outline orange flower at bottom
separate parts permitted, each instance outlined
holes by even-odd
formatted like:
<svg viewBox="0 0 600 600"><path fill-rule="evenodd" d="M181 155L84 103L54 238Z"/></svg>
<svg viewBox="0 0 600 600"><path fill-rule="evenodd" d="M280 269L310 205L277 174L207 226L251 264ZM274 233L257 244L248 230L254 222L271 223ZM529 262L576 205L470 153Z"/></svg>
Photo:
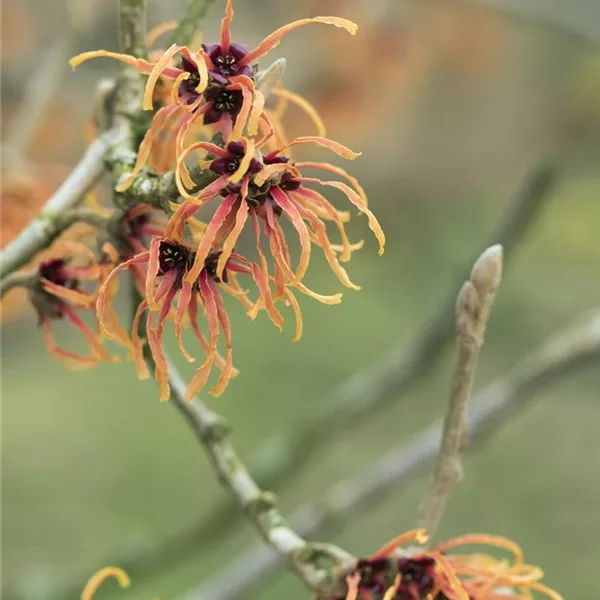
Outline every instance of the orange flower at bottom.
<svg viewBox="0 0 600 600"><path fill-rule="evenodd" d="M553 600L562 600L562 596L540 582L543 574L540 568L524 563L522 550L515 543L501 537L484 534L471 534L452 539L427 550L423 550L415 544L423 545L427 540L424 530L414 530L397 537L372 556L359 560L355 570L345 578L348 588L345 600L522 600L534 598L530 592L538 592ZM461 555L449 555L448 551L468 545L482 545L512 552L512 562L497 559L485 554ZM409 543L414 545L409 548L400 548ZM334 596L327 600L341 600Z"/></svg>

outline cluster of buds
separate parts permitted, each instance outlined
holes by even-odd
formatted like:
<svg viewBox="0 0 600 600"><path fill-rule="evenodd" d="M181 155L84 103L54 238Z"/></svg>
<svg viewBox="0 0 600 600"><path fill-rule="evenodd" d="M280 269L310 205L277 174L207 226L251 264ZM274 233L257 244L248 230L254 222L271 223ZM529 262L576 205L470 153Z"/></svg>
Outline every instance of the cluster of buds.
<svg viewBox="0 0 600 600"><path fill-rule="evenodd" d="M484 534L470 534L455 538L439 544L430 549L423 549L428 540L424 530L413 530L400 535L371 556L359 560L354 571L346 576L347 592L342 596L332 596L326 600L521 600L533 598L532 592L537 592L552 600L562 600L562 596L542 583L543 572L537 567L525 563L523 553L519 546L506 538ZM453 549L476 545L511 553L511 560L499 559L487 554L452 554Z"/></svg>
<svg viewBox="0 0 600 600"><path fill-rule="evenodd" d="M118 184L117 191L126 191L144 168L159 173L173 171L181 201L166 215L142 204L107 220L112 224L95 244L101 250L86 278L75 273L69 261L44 263L38 268L45 301L35 303L45 330L50 319L67 317L85 333L93 352L81 358L80 366L89 366L100 360L115 360L101 346L104 338L116 340L135 362L140 379L151 376L144 361L142 331L152 354L161 400L170 397L167 362L162 347L165 324L171 321L183 356L192 363L197 357L184 346L183 333L189 326L204 354L186 392L189 399L206 385L214 367L220 372L210 393L218 397L237 373L233 365L231 328L223 293L233 296L253 319L263 310L280 330L284 323L280 306L291 307L296 323L294 341L302 335L302 319L296 291L326 304L339 304L342 294L320 294L308 288L304 281L314 247L320 248L330 267L343 286L358 290L343 265L364 242L351 242L345 229L351 212L339 209L317 189L340 190L354 208L366 217L382 254L386 237L368 205L366 194L356 179L338 166L316 161L296 162L291 153L300 145L316 145L350 161L359 155L341 144L326 138L323 124L314 108L305 100L278 84L261 90L257 61L278 45L286 33L309 23L331 24L354 35L357 25L339 17L317 17L296 21L271 33L253 51L232 40L230 26L233 16L233 0L227 0L218 43L203 44L197 49L174 44L162 52L150 51L147 59L101 50L80 54L69 61L74 68L92 58L107 57L119 60L148 76L141 108L152 112L152 121L139 146L134 167ZM114 308L120 272L130 271L141 298L130 333L126 332ZM292 102L303 108L317 128L315 134L288 140L281 124L285 105ZM93 311L96 324L93 332L76 319L73 306ZM247 230L257 249L245 257L237 251L238 240ZM299 241L299 256L293 259L283 223L287 220ZM77 359L47 336L49 349L66 364ZM212 175L212 182L199 190L193 176L198 168ZM332 180L311 176L310 170L332 173ZM163 26L149 36L149 45L169 28ZM81 279L88 281L89 291L80 290ZM207 326L198 323L198 313L203 312ZM274 103L269 103L266 93L273 93ZM253 297L244 280L256 291Z"/></svg>

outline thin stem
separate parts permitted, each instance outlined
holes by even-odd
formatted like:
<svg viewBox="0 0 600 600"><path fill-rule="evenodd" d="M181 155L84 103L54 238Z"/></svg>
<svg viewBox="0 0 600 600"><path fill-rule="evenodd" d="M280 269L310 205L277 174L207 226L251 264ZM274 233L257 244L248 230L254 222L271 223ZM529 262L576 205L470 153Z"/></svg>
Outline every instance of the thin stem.
<svg viewBox="0 0 600 600"><path fill-rule="evenodd" d="M202 21L205 17L208 11L216 0L188 0L188 2L183 16L179 22L177 27L171 36L170 44L176 43L180 45L189 45L192 41L194 36L197 32Z"/></svg>
<svg viewBox="0 0 600 600"><path fill-rule="evenodd" d="M518 410L520 415L526 404L534 402L537 393L552 386L559 379L576 373L589 366L597 368L600 361L600 309L553 336L506 374L500 377L474 395L469 412L469 429L472 443L480 443L505 424ZM349 522L355 520L387 499L392 491L407 484L433 462L438 452L443 429L443 421L437 421L423 430L411 441L393 448L361 473L336 483L325 493L322 501L305 504L293 512L291 523L295 530L305 537L332 535ZM184 600L233 600L247 596L273 574L278 565L277 559L263 545L255 544L241 553L227 568L186 596Z"/></svg>
<svg viewBox="0 0 600 600"><path fill-rule="evenodd" d="M335 582L329 571L316 566L316 559L325 555L338 567L348 568L356 563L356 558L335 546L319 544L313 545L303 539L292 529L276 507L274 494L261 489L252 477L230 441L230 429L225 419L212 410L195 396L190 403L186 399L187 384L171 361L167 359L172 402L183 417L208 456L219 482L232 496L258 530L265 542L275 551L282 562L301 579L308 588L315 592L330 592ZM154 361L148 345L144 346L144 355L150 371L154 371ZM131 294L134 307L140 302L140 296L132 283ZM143 320L140 324L140 337L146 338Z"/></svg>
<svg viewBox="0 0 600 600"><path fill-rule="evenodd" d="M133 151L135 142L132 125L140 116L145 85L143 76L130 67L126 66L122 69L117 88L114 106L114 123L124 129L125 138L119 144ZM118 35L120 52L142 58L146 56L145 40L146 36L146 0L119 0L119 10Z"/></svg>
<svg viewBox="0 0 600 600"><path fill-rule="evenodd" d="M470 272L466 270L410 343L399 342L365 369L357 372L339 385L318 404L326 409L314 412L307 424L300 424L286 436L268 439L250 463L250 468L259 484L266 488L279 488L305 465L331 436L331 424L335 422L335 430L350 426L369 412L382 409L393 401L397 402L419 383L435 364L454 335L453 312L458 291ZM504 217L490 237L490 244L500 242L504 249L504 262L506 266L546 206L556 186L558 177L555 169L547 164L540 164L530 173L517 192ZM197 546L222 537L238 520L238 506L232 500L223 502L209 517L172 534L161 544L146 548L133 558L129 556L116 562L127 566L129 571L150 572L169 562L174 563ZM271 449L277 447L278 460L273 462ZM266 72L275 72L279 67L275 62ZM141 178L140 185L147 186Z"/></svg>
<svg viewBox="0 0 600 600"><path fill-rule="evenodd" d="M486 250L476 262L469 278L459 292L456 308L456 324L458 340L458 358L452 381L449 403L444 423L441 445L432 480L420 511L419 526L425 529L431 538L435 536L453 490L463 476L462 457L466 448L467 428L467 407L474 381L477 363L494 299L502 277L502 246L496 245Z"/></svg>
<svg viewBox="0 0 600 600"><path fill-rule="evenodd" d="M6 293L12 289L19 287L31 287L37 279L38 275L36 270L31 270L29 271L19 271L12 273L0 282L0 299L3 298Z"/></svg>
<svg viewBox="0 0 600 600"><path fill-rule="evenodd" d="M351 426L366 415L397 401L420 382L440 357L442 350L454 336L453 313L457 294L463 281L468 277L468 270L453 287L447 298L443 300L408 346L403 340L365 369L357 372L339 385L318 405L324 409L312 412L307 423L295 425L295 431L284 438L270 439L259 450L257 459L251 463L258 480L267 487L279 487L286 479L299 471L331 437L333 422L335 431ZM503 246L505 265L512 257L544 207L556 185L557 175L553 167L543 164L534 169L522 186L497 229L491 236L490 245L497 242ZM195 536L188 536L189 541L221 537L235 519L235 504L225 504L205 522L198 524ZM278 449L278 460L274 462L269 451L275 444ZM270 457L265 461L261 458L265 455Z"/></svg>

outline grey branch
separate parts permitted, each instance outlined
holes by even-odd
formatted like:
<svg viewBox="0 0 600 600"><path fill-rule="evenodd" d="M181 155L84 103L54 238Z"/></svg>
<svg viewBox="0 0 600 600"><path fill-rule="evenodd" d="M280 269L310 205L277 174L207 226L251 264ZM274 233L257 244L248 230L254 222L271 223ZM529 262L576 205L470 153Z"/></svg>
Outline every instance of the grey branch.
<svg viewBox="0 0 600 600"><path fill-rule="evenodd" d="M468 415L471 443L483 441L517 412L536 399L536 393L550 386L562 377L574 374L583 368L600 365L600 308L548 340L529 356L518 363L510 372L494 381L473 396ZM407 484L413 477L422 473L436 458L443 429L443 421L437 421L425 429L411 441L393 448L363 473L338 482L327 491L323 501L305 505L295 511L290 520L294 529L305 537L331 535L352 520L381 503L397 488ZM249 548L214 578L186 596L184 600L233 600L246 596L273 574L278 565L277 558L263 546L257 544Z"/></svg>
<svg viewBox="0 0 600 600"><path fill-rule="evenodd" d="M171 44L176 43L180 45L189 45L208 11L216 0L188 0L184 15L179 22L177 27L173 33L170 42Z"/></svg>
<svg viewBox="0 0 600 600"><path fill-rule="evenodd" d="M357 372L337 387L318 404L326 409L314 412L313 420L295 427L299 431L275 440L278 450L278 461L270 459L273 441L268 439L249 465L261 487L278 489L287 478L292 476L308 462L331 432L331 423L335 421L337 427L349 426L371 410L397 400L415 386L435 363L441 352L453 337L454 331L452 313L461 284L470 275L468 270L461 275L453 289L410 343L400 342L364 370ZM238 518L237 503L224 501L210 517L171 535L161 543L145 548L133 556L114 557L115 562L127 568L129 572L146 573L161 567L168 561L176 561L178 556L186 556L191 549L212 540L221 538ZM490 243L501 243L504 248L504 260L507 264L546 205L556 185L557 174L554 168L546 164L540 164L528 176L498 227L490 237ZM277 61L264 72L273 72L279 68ZM72 587L76 592L78 583Z"/></svg>
<svg viewBox="0 0 600 600"><path fill-rule="evenodd" d="M329 592L335 582L329 571L316 566L316 558L326 558L336 565L346 569L355 564L356 559L345 551L332 545L308 543L295 532L276 507L275 496L270 492L262 490L254 480L230 441L230 428L225 420L195 396L190 403L186 399L187 384L171 361L167 359L171 392L170 400L182 415L208 456L219 482L232 496L258 530L264 540L282 562L301 579L308 588L315 592ZM132 316L141 298L132 282L131 286ZM144 347L144 355L150 371L154 370L154 361L147 343ZM144 320L140 324L139 334L142 339L147 338Z"/></svg>
<svg viewBox="0 0 600 600"><path fill-rule="evenodd" d="M444 422L441 444L432 479L420 512L419 527L424 528L430 537L434 537L446 507L454 488L463 477L462 456L466 448L467 430L467 408L473 385L479 353L484 340L485 332L502 274L502 259L503 249L499 244L486 250L476 262L469 278L459 292L456 307L456 326L458 342L458 357L452 381L448 408Z"/></svg>
<svg viewBox="0 0 600 600"><path fill-rule="evenodd" d="M334 561L338 566L346 568L356 563L355 558L338 547L321 544L312 545L300 537L289 525L277 509L274 495L260 489L237 454L229 439L229 428L223 419L196 397L191 402L185 401L185 396L187 385L172 364L169 364L169 381L172 389L171 400L185 419L206 452L223 487L228 490L256 527L267 544L287 567L299 576L308 588L315 592L326 592L330 587L330 575L327 571L316 567L313 560L318 556L325 556Z"/></svg>
<svg viewBox="0 0 600 600"><path fill-rule="evenodd" d="M350 426L375 409L380 410L412 389L431 368L453 336L453 311L459 289L469 274L468 269L460 278L448 296L438 307L415 338L407 344L403 340L365 369L357 372L339 385L318 404L319 409L311 412L308 422L296 424L294 431L284 438L275 440L278 451L278 461L270 459L270 451L274 444L272 440L267 440L251 467L258 481L267 487L280 487L283 481L297 473L314 455L331 434L331 424L335 422L335 430ZM487 246L497 243L503 245L505 265L510 260L549 199L557 181L557 173L553 167L541 163L528 177ZM236 506L226 502L206 521L198 524L193 535L185 534L191 546L201 540L219 538L235 519ZM161 552L154 550L154 557L160 557ZM261 460L264 455L269 456L266 461Z"/></svg>

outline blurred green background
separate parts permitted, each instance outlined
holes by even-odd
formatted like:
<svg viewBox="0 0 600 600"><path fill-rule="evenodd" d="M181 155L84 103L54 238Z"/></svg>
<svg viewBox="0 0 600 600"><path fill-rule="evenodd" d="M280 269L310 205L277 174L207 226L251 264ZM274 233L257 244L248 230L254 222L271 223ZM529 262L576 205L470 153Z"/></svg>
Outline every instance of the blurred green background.
<svg viewBox="0 0 600 600"><path fill-rule="evenodd" d="M346 291L342 305L329 308L301 298L306 333L298 344L291 344L292 324L281 336L263 316L253 323L231 303L236 364L242 372L219 400L208 399L232 423L236 447L244 458L253 457L266 440L301 430L306 418L341 380L374 361L399 339L409 341L483 245L523 181L541 159L558 167L559 183L506 274L491 321L477 376L477 388L505 372L550 334L600 302L600 18L598 0L519 2L312 0L236 0L234 39L252 45L278 26L305 15L336 14L356 20L361 27L355 39L321 25L295 32L268 58L287 57L286 85L315 103L329 126L329 135L364 154L349 167L365 187L389 241L380 259L363 219L357 217L350 231L368 241L348 267L361 292ZM67 373L47 356L32 311L14 303L5 309L2 346L2 543L3 595L8 600L50 600L74 593L95 570L124 556L132 558L188 531L222 504L225 497L196 442L173 407L159 403L152 382L138 382L132 365L103 366L85 373ZM441 537L479 530L505 535L522 543L528 560L545 568L547 582L570 600L598 598L597 564L600 559L600 370L595 366L546 389L466 459L466 479L456 492L442 526ZM285 515L307 500L317 500L339 479L368 470L375 459L440 416L445 406L453 356L448 351L415 390L348 430L337 431L333 423L329 441L283 490L275 490ZM251 526L240 517L222 540L198 540L182 552L172 546L159 564L132 572L133 587L125 593L108 583L97 598L174 598L216 575L257 538ZM66 7L60 0L3 2L3 117L9 125L34 67L65 29ZM66 69L28 151L33 165L73 165L84 146L81 133L97 78L117 73L115 64L98 60L72 74ZM412 525L427 482L425 475L395 490L373 510L344 523L330 539L356 554L367 554ZM116 47L116 1L84 3L90 10L90 26L75 37L74 51ZM246 598L307 598L302 585L282 568L269 583ZM149 0L151 25L178 17L182 3ZM323 294L339 290L325 265L314 259L310 281ZM215 39L224 2L218 0L205 25L205 40ZM301 115L289 125L293 133L308 131Z"/></svg>

